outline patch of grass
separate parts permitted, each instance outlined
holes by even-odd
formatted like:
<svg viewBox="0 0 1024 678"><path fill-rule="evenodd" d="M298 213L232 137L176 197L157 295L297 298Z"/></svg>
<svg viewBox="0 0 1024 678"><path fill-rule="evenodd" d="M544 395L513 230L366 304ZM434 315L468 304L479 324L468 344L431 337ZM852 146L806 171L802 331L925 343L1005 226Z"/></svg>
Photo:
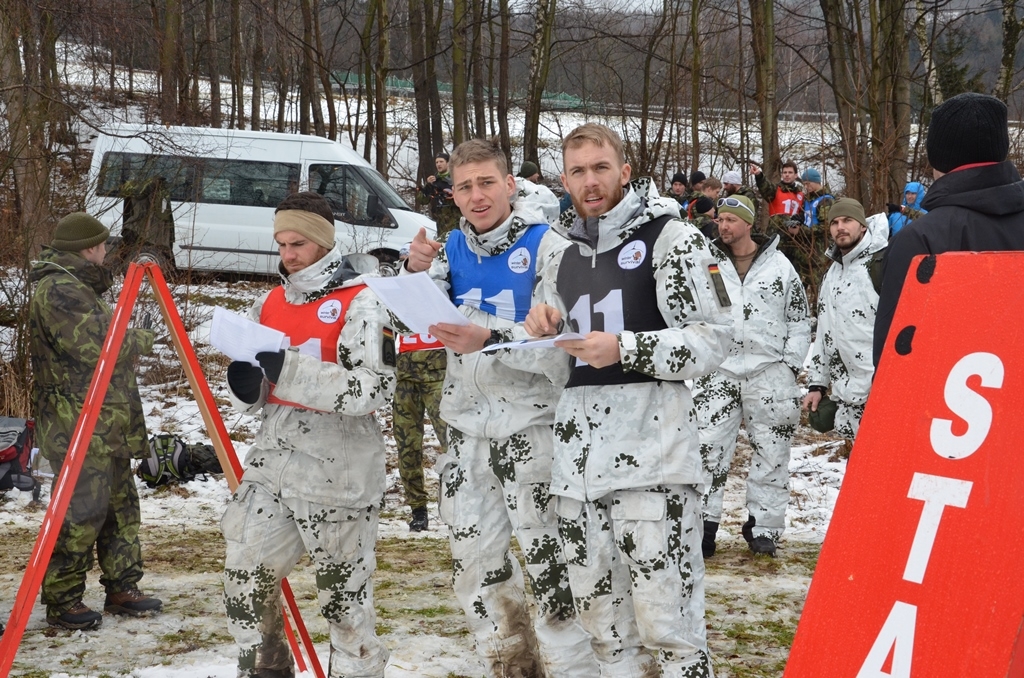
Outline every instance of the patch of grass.
<svg viewBox="0 0 1024 678"><path fill-rule="evenodd" d="M233 642L232 636L218 632L207 633L197 628L183 628L178 631L160 636L157 653L163 655L183 654L200 649L205 649L222 645Z"/></svg>
<svg viewBox="0 0 1024 678"><path fill-rule="evenodd" d="M444 605L417 609L409 608L402 608L394 611L399 614L406 614L412 616L416 616L425 617L429 619L459 613L460 611L448 607Z"/></svg>

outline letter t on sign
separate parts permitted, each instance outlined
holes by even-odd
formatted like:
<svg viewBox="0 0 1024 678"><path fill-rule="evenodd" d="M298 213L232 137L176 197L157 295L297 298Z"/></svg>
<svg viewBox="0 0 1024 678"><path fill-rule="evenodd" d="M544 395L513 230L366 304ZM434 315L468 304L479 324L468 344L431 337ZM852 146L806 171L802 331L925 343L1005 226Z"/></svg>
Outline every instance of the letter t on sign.
<svg viewBox="0 0 1024 678"><path fill-rule="evenodd" d="M972 488L973 482L919 473L915 473L908 493L908 498L925 501L902 579L918 584L922 583L945 505L965 509Z"/></svg>

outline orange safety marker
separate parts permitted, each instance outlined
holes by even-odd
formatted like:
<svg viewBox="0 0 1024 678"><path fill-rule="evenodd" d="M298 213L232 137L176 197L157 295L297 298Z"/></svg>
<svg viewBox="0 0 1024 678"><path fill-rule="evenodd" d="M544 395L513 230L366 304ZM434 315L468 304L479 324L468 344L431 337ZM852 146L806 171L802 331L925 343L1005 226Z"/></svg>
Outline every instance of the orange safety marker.
<svg viewBox="0 0 1024 678"><path fill-rule="evenodd" d="M144 275L148 277L177 354L188 379L230 490L237 489L243 470L213 397L163 275L158 266L152 263L140 265L132 263L129 267L85 402L70 443L67 456L58 479L5 631L0 638L0 676L8 675L29 618L82 465L109 383L112 373ZM287 580L282 580L282 590L315 674L319 678L326 678L311 638L302 620ZM306 667L285 613L285 628L300 672L305 671Z"/></svg>
<svg viewBox="0 0 1024 678"><path fill-rule="evenodd" d="M1024 323L1018 311L1024 306L1024 289L1011 283L1024 274L1024 253L952 253L916 258L910 268L792 646L784 678L921 678L939 676L1024 678L1024 577L1020 576L1024 550L1019 528L1024 522L1024 466L1020 459L1019 423L1024 405Z"/></svg>

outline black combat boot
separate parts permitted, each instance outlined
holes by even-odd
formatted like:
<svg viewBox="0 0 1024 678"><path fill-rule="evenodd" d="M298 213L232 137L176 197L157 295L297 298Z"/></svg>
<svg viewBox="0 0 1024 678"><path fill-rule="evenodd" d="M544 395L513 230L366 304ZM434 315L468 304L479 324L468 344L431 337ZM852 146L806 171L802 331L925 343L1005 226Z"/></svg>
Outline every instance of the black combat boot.
<svg viewBox="0 0 1024 678"><path fill-rule="evenodd" d="M412 509L412 519L409 524L409 528L411 532L419 532L428 530L429 524L427 510L425 507Z"/></svg>
<svg viewBox="0 0 1024 678"><path fill-rule="evenodd" d="M702 552L705 559L712 557L716 551L716 535L719 527L719 523L705 520L703 523L704 532L702 542Z"/></svg>

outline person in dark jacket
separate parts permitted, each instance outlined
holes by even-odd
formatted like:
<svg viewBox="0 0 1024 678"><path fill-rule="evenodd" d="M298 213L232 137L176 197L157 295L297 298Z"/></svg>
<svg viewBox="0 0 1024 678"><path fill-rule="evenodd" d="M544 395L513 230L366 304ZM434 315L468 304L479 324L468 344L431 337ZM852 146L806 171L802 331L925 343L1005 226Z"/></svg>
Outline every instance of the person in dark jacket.
<svg viewBox="0 0 1024 678"><path fill-rule="evenodd" d="M938 254L951 251L1005 251L1024 250L1024 182L1008 157L1009 141L1006 105L996 97L966 92L950 99L933 110L926 143L927 157L934 170L935 179L922 205L928 213L914 220L892 239L884 261L883 279L875 325L873 355L876 367L887 341L893 317L912 259L918 254Z"/></svg>

